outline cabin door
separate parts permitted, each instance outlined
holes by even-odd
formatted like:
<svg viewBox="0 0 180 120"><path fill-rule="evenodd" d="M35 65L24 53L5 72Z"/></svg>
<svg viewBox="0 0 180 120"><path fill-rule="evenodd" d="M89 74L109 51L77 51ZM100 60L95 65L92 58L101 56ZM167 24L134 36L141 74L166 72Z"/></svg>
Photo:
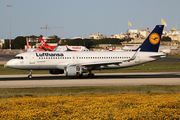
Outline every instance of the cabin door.
<svg viewBox="0 0 180 120"><path fill-rule="evenodd" d="M77 64L78 62L79 56L73 56L73 63Z"/></svg>
<svg viewBox="0 0 180 120"><path fill-rule="evenodd" d="M29 53L29 64L35 64L35 54L31 53L30 55Z"/></svg>
<svg viewBox="0 0 180 120"><path fill-rule="evenodd" d="M135 59L135 62L138 63L140 62L140 56L138 54Z"/></svg>

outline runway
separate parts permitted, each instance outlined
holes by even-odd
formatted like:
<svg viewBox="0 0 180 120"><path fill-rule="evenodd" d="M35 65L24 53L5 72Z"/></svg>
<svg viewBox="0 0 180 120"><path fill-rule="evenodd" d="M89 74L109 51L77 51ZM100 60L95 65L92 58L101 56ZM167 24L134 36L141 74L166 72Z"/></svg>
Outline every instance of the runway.
<svg viewBox="0 0 180 120"><path fill-rule="evenodd" d="M81 86L106 86L117 85L115 86L122 85L180 85L180 72L144 72L142 73L97 73L94 78L88 78L85 74L82 78L68 77L67 77L63 75L40 74L33 74L33 79L28 79L27 76L29 75L0 75L0 88L22 88L41 87L62 87Z"/></svg>

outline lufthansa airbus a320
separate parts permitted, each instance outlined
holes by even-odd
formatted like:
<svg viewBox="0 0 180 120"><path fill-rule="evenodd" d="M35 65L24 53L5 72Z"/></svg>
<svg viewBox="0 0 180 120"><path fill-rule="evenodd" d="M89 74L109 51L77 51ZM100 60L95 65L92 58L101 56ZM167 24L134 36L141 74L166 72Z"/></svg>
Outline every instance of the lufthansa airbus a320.
<svg viewBox="0 0 180 120"><path fill-rule="evenodd" d="M7 66L16 69L28 70L30 71L29 78L32 78L32 70L49 70L50 74L64 74L67 76L83 76L83 73L85 73L89 72L88 76L93 78L94 74L93 75L92 70L109 69L118 69L137 65L157 60L158 59L166 57L166 54L162 52L158 52L159 47L164 26L162 25L156 25L152 32L149 35L141 45L134 51L113 51L115 52L107 51L95 52L95 51L73 52L72 51L60 52L45 51L41 52L28 52L19 54L15 56L15 58L7 62Z"/></svg>

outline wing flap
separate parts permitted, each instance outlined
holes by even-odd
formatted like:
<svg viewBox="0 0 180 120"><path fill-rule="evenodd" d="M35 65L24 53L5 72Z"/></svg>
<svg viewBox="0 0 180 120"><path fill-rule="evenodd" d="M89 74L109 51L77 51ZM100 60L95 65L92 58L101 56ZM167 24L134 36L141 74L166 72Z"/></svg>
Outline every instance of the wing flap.
<svg viewBox="0 0 180 120"><path fill-rule="evenodd" d="M90 63L86 62L88 63L83 63L80 65L85 66L99 65L107 65L114 64L118 64L124 62L121 60L112 60L114 61L110 60L108 61L101 61L89 62Z"/></svg>
<svg viewBox="0 0 180 120"><path fill-rule="evenodd" d="M114 61L108 60L110 61L100 61L90 62L82 63L68 64L70 66L80 65L83 66L93 66L104 65L117 64L124 62L121 60L112 60Z"/></svg>

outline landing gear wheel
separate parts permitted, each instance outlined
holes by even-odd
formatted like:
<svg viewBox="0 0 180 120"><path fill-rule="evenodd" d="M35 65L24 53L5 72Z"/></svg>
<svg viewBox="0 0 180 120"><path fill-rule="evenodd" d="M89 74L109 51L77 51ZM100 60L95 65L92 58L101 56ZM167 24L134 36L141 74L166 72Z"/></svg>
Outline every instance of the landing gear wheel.
<svg viewBox="0 0 180 120"><path fill-rule="evenodd" d="M90 73L88 75L89 78L93 78L94 76L94 74Z"/></svg>
<svg viewBox="0 0 180 120"><path fill-rule="evenodd" d="M28 75L28 78L31 79L32 79L32 75Z"/></svg>
<svg viewBox="0 0 180 120"><path fill-rule="evenodd" d="M79 76L79 77L83 77L83 73L82 72Z"/></svg>
<svg viewBox="0 0 180 120"><path fill-rule="evenodd" d="M28 76L29 79L32 79L32 70L30 70L30 74Z"/></svg>

